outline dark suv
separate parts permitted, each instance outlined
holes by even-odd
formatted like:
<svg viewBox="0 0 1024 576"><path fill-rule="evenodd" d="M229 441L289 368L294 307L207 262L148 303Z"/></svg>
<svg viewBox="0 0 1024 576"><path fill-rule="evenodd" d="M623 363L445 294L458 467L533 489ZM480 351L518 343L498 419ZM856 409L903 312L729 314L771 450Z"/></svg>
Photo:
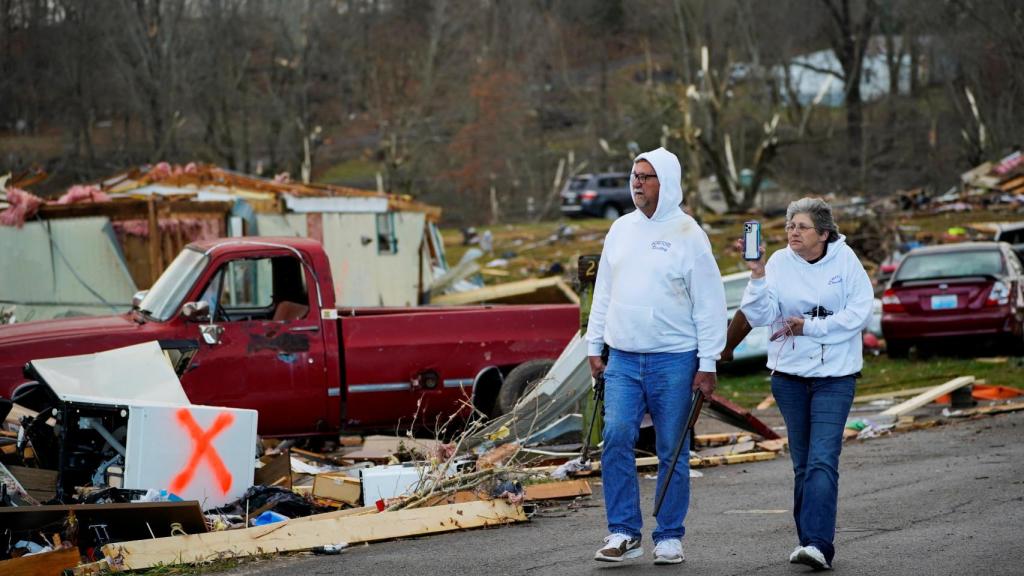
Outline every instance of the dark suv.
<svg viewBox="0 0 1024 576"><path fill-rule="evenodd" d="M588 216L614 219L635 209L631 194L628 173L618 172L614 173L584 174L570 179L561 192L561 213L570 216Z"/></svg>

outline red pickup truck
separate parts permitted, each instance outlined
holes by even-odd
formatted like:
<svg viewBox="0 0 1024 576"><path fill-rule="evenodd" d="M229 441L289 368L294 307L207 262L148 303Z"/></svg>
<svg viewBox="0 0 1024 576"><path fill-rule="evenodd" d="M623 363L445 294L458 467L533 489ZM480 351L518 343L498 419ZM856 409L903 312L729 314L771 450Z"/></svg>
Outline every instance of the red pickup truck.
<svg viewBox="0 0 1024 576"><path fill-rule="evenodd" d="M23 371L28 360L91 353L157 339L173 361L191 402L259 410L259 433L270 436L328 434L342 430L433 428L437 421L464 408L464 400L491 416L506 406L510 388L524 382L505 382L510 370L531 360L557 357L580 326L576 305L416 307L415 308L336 308L329 261L319 242L297 238L239 238L190 243L177 257L149 291L136 296L131 313L108 317L82 317L0 326L0 394L9 399L32 386ZM497 402L499 389L506 384L505 403Z"/></svg>

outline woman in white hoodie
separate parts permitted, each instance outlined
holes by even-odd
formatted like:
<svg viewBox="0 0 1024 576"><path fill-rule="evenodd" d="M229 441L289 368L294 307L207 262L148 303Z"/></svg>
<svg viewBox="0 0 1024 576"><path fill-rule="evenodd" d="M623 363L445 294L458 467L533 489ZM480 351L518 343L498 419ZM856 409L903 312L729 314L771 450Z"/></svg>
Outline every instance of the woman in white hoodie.
<svg viewBox="0 0 1024 576"><path fill-rule="evenodd" d="M872 285L858 258L839 233L828 204L817 198L804 198L789 204L786 217L787 247L774 253L765 265L762 246L760 260L746 262L753 273L742 298L741 310L752 326L771 326L773 334L768 346L768 366L772 371L772 392L785 421L794 472L794 511L799 545L790 556L790 562L806 564L818 569L832 568L838 489L838 467L844 429L862 364L862 331L870 316L873 299Z"/></svg>

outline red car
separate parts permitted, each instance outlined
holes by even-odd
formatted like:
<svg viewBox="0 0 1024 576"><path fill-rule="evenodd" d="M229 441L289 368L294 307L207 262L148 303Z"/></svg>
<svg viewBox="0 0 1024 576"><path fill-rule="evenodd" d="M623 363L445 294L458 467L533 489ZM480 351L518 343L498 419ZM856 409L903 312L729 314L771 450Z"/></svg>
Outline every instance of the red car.
<svg viewBox="0 0 1024 576"><path fill-rule="evenodd" d="M883 312L881 325L890 357L904 357L912 345L949 341L956 338L1009 343L1018 349L1024 346L1024 284L1022 280L1024 269L1009 244L1002 242L970 242L926 247L913 250L904 257L883 294Z"/></svg>

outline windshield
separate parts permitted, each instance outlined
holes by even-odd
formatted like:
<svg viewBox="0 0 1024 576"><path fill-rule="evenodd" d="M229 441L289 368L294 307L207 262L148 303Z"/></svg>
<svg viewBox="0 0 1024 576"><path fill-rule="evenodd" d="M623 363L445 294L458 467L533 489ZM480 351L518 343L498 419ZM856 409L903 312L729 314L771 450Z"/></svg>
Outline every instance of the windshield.
<svg viewBox="0 0 1024 576"><path fill-rule="evenodd" d="M916 255L910 254L905 258L896 275L894 281L910 281L923 279L979 276L993 276L1000 275L1003 269L1001 253L995 250L962 251Z"/></svg>
<svg viewBox="0 0 1024 576"><path fill-rule="evenodd" d="M569 184L568 189L572 191L577 191L582 190L586 187L589 182L589 177L579 177L571 180Z"/></svg>
<svg viewBox="0 0 1024 576"><path fill-rule="evenodd" d="M207 257L197 251L187 248L180 253L154 284L140 304L139 308L153 318L160 321L166 321L173 315L181 304L186 292L191 288L206 265Z"/></svg>

